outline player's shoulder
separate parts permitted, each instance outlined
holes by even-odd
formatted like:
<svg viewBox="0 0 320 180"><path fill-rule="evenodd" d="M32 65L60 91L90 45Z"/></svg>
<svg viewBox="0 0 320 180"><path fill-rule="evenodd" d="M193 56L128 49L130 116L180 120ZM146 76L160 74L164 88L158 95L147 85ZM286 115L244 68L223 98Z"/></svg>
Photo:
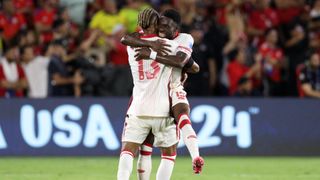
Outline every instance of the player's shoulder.
<svg viewBox="0 0 320 180"><path fill-rule="evenodd" d="M163 41L167 44L171 45L171 47L177 47L179 45L176 41L165 38L160 38L159 36L159 39Z"/></svg>
<svg viewBox="0 0 320 180"><path fill-rule="evenodd" d="M185 39L183 40L193 41L193 37L189 34L185 33L179 33L178 37L176 38Z"/></svg>
<svg viewBox="0 0 320 180"><path fill-rule="evenodd" d="M175 41L179 43L180 45L188 48L192 48L194 41L193 37L189 34L183 33L179 33L179 34L175 39Z"/></svg>
<svg viewBox="0 0 320 180"><path fill-rule="evenodd" d="M186 38L189 39L193 39L193 38L190 34L186 33L179 33L178 37Z"/></svg>

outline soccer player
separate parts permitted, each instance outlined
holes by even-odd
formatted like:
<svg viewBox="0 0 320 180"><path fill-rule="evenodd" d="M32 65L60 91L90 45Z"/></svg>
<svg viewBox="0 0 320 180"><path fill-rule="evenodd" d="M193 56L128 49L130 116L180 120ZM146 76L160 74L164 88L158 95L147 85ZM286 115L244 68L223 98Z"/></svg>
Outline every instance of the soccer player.
<svg viewBox="0 0 320 180"><path fill-rule="evenodd" d="M203 158L199 156L199 150L195 133L191 125L189 114L190 111L188 101L186 98L186 93L181 82L181 74L182 68L187 69L191 72L197 72L199 69L198 65L190 58L193 44L193 39L189 34L179 33L180 16L178 12L174 10L168 10L163 13L159 23L159 36L175 40L184 50L179 52L174 56L163 56L160 54L156 57L156 61L169 65L174 66L173 70L172 81L170 85L171 89L172 107L173 114L179 129L181 129L184 141L189 151L193 161L193 169L196 174L200 173L204 164ZM140 180L150 179L151 169L151 162L152 146L153 138L150 134L141 148L140 154L137 167L139 172L138 176ZM160 50L156 43L152 43L134 38L131 36L127 36L122 40L126 45L135 46L149 47ZM143 48L138 54L138 59L142 59L149 56L151 52L148 48Z"/></svg>
<svg viewBox="0 0 320 180"><path fill-rule="evenodd" d="M177 135L176 124L175 126L174 121L169 114L170 109L169 100L169 93L168 84L171 79L172 67L166 66L153 60L147 60L156 58L151 54L146 60L136 61L134 48L128 47L129 62L134 82L132 101L128 109L127 115L124 126L122 137L122 151L120 157L117 176L118 180L128 180L131 174L134 155L138 151L139 147L146 138L150 131L152 132L155 137L154 145L161 148L162 159L157 172L157 180L169 180L171 176L176 155L176 145L179 139ZM155 36L159 15L154 9L146 9L138 15L138 23L142 28L144 32L141 38L147 40L154 41L162 38ZM170 44L170 55L176 54L181 48L179 48L177 42L166 40L166 44Z"/></svg>

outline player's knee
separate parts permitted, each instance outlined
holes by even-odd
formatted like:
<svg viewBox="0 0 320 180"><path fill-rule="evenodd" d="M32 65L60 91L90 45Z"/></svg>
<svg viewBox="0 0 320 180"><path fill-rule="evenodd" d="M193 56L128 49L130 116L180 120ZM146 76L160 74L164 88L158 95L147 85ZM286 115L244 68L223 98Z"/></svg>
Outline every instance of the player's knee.
<svg viewBox="0 0 320 180"><path fill-rule="evenodd" d="M139 149L139 144L130 142L125 142L124 144L123 142L122 149L121 151L123 151L121 152L126 151L130 152L134 155L136 155Z"/></svg>
<svg viewBox="0 0 320 180"><path fill-rule="evenodd" d="M162 154L166 154L167 155L172 156L176 154L176 149L177 151L176 146L177 145L172 145L174 146L163 148L161 148L161 150Z"/></svg>

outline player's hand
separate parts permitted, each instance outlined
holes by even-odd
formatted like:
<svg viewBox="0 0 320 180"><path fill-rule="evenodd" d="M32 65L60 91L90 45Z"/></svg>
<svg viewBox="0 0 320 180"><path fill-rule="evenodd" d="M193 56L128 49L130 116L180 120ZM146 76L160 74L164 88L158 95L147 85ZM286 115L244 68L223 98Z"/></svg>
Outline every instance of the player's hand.
<svg viewBox="0 0 320 180"><path fill-rule="evenodd" d="M136 62L137 61L144 59L150 59L150 55L151 51L149 48L139 48L135 50L136 54L134 57L136 58Z"/></svg>
<svg viewBox="0 0 320 180"><path fill-rule="evenodd" d="M166 44L164 40L157 40L155 41L150 41L150 43L151 49L158 53L162 55L167 55L171 52L169 48L172 46L168 44Z"/></svg>

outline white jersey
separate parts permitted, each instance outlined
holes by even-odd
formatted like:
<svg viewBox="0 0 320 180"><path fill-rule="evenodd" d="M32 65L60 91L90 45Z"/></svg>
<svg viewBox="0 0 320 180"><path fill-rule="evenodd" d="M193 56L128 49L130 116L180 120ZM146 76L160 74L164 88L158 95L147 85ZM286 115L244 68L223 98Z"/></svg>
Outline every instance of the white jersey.
<svg viewBox="0 0 320 180"><path fill-rule="evenodd" d="M177 52L180 51L181 51L187 54L187 59L185 60L189 60L189 57L190 59L192 53L192 49L194 41L191 35L189 34L183 33L179 33L179 34L174 40L175 42L179 44ZM181 85L181 81L182 69L173 67L172 78L170 86L171 90L172 89L179 87Z"/></svg>
<svg viewBox="0 0 320 180"><path fill-rule="evenodd" d="M134 56L136 54L133 48L127 47L129 62L133 79L134 87L133 86L132 100L131 104L128 110L127 114L132 115L138 116L161 117L168 117L170 109L169 87L171 78L172 71L172 67L162 64L150 59L137 61ZM171 51L170 55L175 55L178 49L178 44L170 40L164 39L166 43L171 45L170 49ZM155 36L146 36L142 39L153 41L157 40L162 38Z"/></svg>

